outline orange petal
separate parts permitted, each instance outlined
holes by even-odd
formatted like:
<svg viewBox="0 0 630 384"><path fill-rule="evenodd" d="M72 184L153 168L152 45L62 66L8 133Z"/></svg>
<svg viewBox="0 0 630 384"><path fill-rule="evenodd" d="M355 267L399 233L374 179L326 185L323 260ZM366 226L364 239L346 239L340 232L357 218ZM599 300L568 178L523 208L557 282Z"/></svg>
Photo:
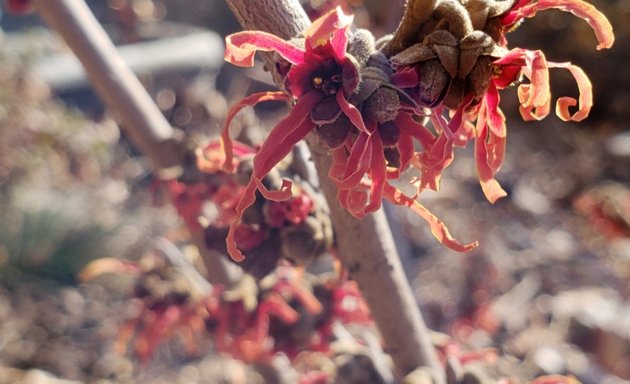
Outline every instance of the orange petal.
<svg viewBox="0 0 630 384"><path fill-rule="evenodd" d="M260 102L269 101L287 101L291 100L291 97L283 92L278 91L276 92L262 92L253 94L244 98L229 110L221 132L221 146L225 155L225 159L223 159L223 171L230 173L234 172L233 147L233 143L229 135L229 127L234 117L244 108L248 106L254 106Z"/></svg>
<svg viewBox="0 0 630 384"><path fill-rule="evenodd" d="M275 52L277 53L292 64L300 64L304 62L304 51L290 43L272 34L260 31L244 31L232 34L226 37L226 45L224 59L234 65L245 67L252 67L254 64L254 58L256 51Z"/></svg>
<svg viewBox="0 0 630 384"><path fill-rule="evenodd" d="M599 43L595 48L599 50L609 48L614 44L614 36L612 26L606 17L591 4L581 0L540 0L519 10L523 17L531 17L535 15L537 11L555 8L572 14L584 20L590 25L594 32Z"/></svg>
<svg viewBox="0 0 630 384"><path fill-rule="evenodd" d="M475 151L475 159L477 168L477 172L479 177L481 186L485 196L493 205L498 199L507 195L500 185L494 177L495 171L488 163L489 156L486 138L488 134L488 130L486 122L486 112L485 108L481 108L475 129L476 130ZM502 157L498 160L502 160Z"/></svg>
<svg viewBox="0 0 630 384"><path fill-rule="evenodd" d="M372 141L372 155L371 157L369 175L371 180L370 189L370 203L363 208L363 215L377 211L381 207L382 201L383 189L387 179L387 169L382 142L379 135L375 134L370 137L370 141Z"/></svg>
<svg viewBox="0 0 630 384"><path fill-rule="evenodd" d="M581 68L570 63L549 63L551 68L565 68L569 70L575 79L579 90L579 102L570 97L562 97L557 100L556 107L556 114L564 121L573 121L578 122L583 120L588 116L593 104L592 85L587 75ZM579 110L572 115L569 111L569 107L573 107L577 105Z"/></svg>
<svg viewBox="0 0 630 384"><path fill-rule="evenodd" d="M445 224L436 217L428 210L416 200L404 194L398 189L387 183L384 186L384 197L395 204L411 208L413 212L417 214L427 222L433 235L439 242L456 251L461 252L466 252L470 251L478 246L478 242L463 244L460 243L452 237Z"/></svg>
<svg viewBox="0 0 630 384"><path fill-rule="evenodd" d="M340 7L335 8L314 21L305 32L306 43L309 44L309 48L312 49L325 44L330 41L330 38L337 33L342 32L345 36L345 30L352 24L354 16L352 15L346 15ZM345 50L345 45L343 47L344 52Z"/></svg>

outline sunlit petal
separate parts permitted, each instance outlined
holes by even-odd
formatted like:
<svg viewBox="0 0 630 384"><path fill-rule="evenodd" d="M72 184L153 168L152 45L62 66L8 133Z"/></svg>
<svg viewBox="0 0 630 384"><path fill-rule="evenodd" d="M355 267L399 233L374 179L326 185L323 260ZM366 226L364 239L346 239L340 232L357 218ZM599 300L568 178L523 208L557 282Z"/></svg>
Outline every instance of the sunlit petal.
<svg viewBox="0 0 630 384"><path fill-rule="evenodd" d="M304 62L304 51L292 44L272 34L260 31L245 31L228 35L225 40L226 44L224 59L232 64L243 67L252 67L254 64L254 58L256 51L275 52L292 64L299 64Z"/></svg>
<svg viewBox="0 0 630 384"><path fill-rule="evenodd" d="M462 244L453 238L445 224L441 221L420 203L414 199L404 194L398 189L386 183L383 189L383 197L395 204L408 207L415 213L424 219L429 224L431 232L436 239L441 243L454 250L460 252L467 252L477 247L478 243L476 241L468 244Z"/></svg>
<svg viewBox="0 0 630 384"><path fill-rule="evenodd" d="M333 47L336 55L340 58L344 57L347 43L347 36L345 36L346 29L353 23L354 15L345 15L341 7L337 7L314 21L304 33L306 39L307 49L314 49L327 43L332 39Z"/></svg>
<svg viewBox="0 0 630 384"><path fill-rule="evenodd" d="M229 110L221 132L221 143L222 149L225 154L225 158L223 162L223 168L226 172L230 173L234 171L233 151L234 152L232 140L229 135L229 126L236 115L244 108L248 106L253 106L264 101L288 101L292 98L284 92L261 92L250 95L244 98Z"/></svg>
<svg viewBox="0 0 630 384"><path fill-rule="evenodd" d="M571 13L587 22L593 30L599 43L596 48L599 50L609 48L614 44L614 36L612 26L606 17L598 10L593 5L581 0L538 0L529 4L521 6L517 4L514 11L509 13L504 20L504 23L511 25L519 21L520 19L533 17L539 11L550 9L557 9Z"/></svg>
<svg viewBox="0 0 630 384"><path fill-rule="evenodd" d="M587 75L581 68L570 63L549 63L550 67L555 68L565 68L569 70L575 79L579 90L579 100L569 97L562 97L557 100L556 107L556 114L564 121L573 121L578 122L583 120L588 116L593 103L592 85ZM574 107L577 105L578 109L574 114L570 114L569 107Z"/></svg>

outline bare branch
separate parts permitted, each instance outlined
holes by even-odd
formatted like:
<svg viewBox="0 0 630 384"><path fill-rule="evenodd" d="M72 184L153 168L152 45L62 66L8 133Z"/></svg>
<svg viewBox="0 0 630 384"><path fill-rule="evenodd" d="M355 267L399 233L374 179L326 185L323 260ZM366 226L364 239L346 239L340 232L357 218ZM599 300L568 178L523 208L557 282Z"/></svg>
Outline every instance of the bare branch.
<svg viewBox="0 0 630 384"><path fill-rule="evenodd" d="M122 59L116 48L83 0L31 0L36 10L52 29L61 35L83 65L95 89L109 107L122 122L122 127L130 139L152 163L156 171L168 168L181 166L185 152L175 139L173 130L142 85ZM209 274L211 282L230 286L240 278L240 269L205 246L202 234L193 233L193 237L200 250Z"/></svg>

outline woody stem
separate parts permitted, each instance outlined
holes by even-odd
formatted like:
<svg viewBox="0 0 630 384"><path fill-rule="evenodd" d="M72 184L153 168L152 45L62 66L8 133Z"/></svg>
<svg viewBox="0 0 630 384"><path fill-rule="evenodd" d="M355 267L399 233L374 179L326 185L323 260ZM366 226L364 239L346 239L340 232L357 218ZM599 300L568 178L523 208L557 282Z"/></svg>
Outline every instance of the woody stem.
<svg viewBox="0 0 630 384"><path fill-rule="evenodd" d="M176 140L174 131L142 85L124 61L102 27L83 0L30 0L35 9L48 25L62 37L81 62L96 91L105 103L121 122L121 127L130 140L151 162L156 173L171 168L183 167L185 152L181 143ZM239 280L241 273L240 269L229 263L226 258L207 248L202 234L191 231L208 270L209 280L213 283L231 286Z"/></svg>
<svg viewBox="0 0 630 384"><path fill-rule="evenodd" d="M389 226L382 209L359 220L349 214L337 201L337 188L327 175L333 159L315 134L310 134L306 140L318 173L321 187L329 204L340 258L360 288L383 338L386 350L391 356L394 362L397 376L401 378L418 367L426 367L433 371L438 383L443 382L440 365L428 331L423 320L409 284L404 273ZM226 0L243 28L250 30L260 30L274 34L286 39L296 36L307 27L310 23L298 0L260 0L255 2L244 0ZM268 68L274 69L273 56L265 55ZM275 74L275 79L282 79Z"/></svg>

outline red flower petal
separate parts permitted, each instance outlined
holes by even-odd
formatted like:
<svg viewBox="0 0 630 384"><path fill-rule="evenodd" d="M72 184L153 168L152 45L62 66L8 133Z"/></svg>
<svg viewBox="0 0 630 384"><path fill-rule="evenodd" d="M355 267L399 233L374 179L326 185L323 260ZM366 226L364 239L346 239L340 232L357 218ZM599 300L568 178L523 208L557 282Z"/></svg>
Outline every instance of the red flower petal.
<svg viewBox="0 0 630 384"><path fill-rule="evenodd" d="M253 106L264 101L288 101L292 98L283 92L262 92L253 94L244 98L229 110L221 132L221 145L225 154L225 158L223 162L223 170L229 173L233 172L235 165L233 159L233 143L229 135L229 127L235 115L247 106Z"/></svg>
<svg viewBox="0 0 630 384"><path fill-rule="evenodd" d="M434 144L436 140L435 136L423 125L419 122L413 119L412 115L404 113L399 113L395 120L396 125L399 127L401 134L406 134L410 135L420 142L420 143L425 151Z"/></svg>
<svg viewBox="0 0 630 384"><path fill-rule="evenodd" d="M518 89L519 100L521 105L519 109L524 120L539 120L547 116L550 109L551 95L549 85L549 74L547 61L542 51L531 51L519 48L515 48L493 63L500 66L505 64L512 65L520 61L522 62L522 73L530 80L531 84L521 84ZM501 81L502 86L505 81Z"/></svg>
<svg viewBox="0 0 630 384"><path fill-rule="evenodd" d="M372 150L371 163L369 174L371 180L370 191L370 202L362 211L362 216L376 211L381 207L382 201L383 189L387 179L387 173L386 162L383 150L384 150L380 136L377 134L373 134L370 138Z"/></svg>
<svg viewBox="0 0 630 384"><path fill-rule="evenodd" d="M528 99L522 103L524 108L535 107L540 107L549 102L550 97L548 64L544 55L541 50L531 51L521 50L525 57L525 61L526 65L522 72L530 79L532 86L530 90Z"/></svg>
<svg viewBox="0 0 630 384"><path fill-rule="evenodd" d="M581 68L570 63L549 63L550 67L555 68L565 68L569 70L574 77L578 86L579 92L579 103L574 98L568 97L562 97L557 100L556 107L556 114L564 121L573 121L578 122L584 120L588 115L593 104L592 86L588 77ZM569 111L569 107L573 107L577 105L579 110L572 115Z"/></svg>
<svg viewBox="0 0 630 384"><path fill-rule="evenodd" d="M288 115L273 128L253 160L253 170L251 178L236 208L236 220L230 227L226 240L228 252L233 259L238 262L244 260L244 256L237 247L234 233L236 225L241 218L245 210L255 202L255 194L258 189L265 198L273 200L287 200L291 195L291 181L283 180L281 191L269 191L262 183L262 178L281 160L289 154L296 143L314 129L314 125L307 117L309 112L321 98L318 93L311 93L300 99Z"/></svg>
<svg viewBox="0 0 630 384"><path fill-rule="evenodd" d="M507 194L501 187L494 177L495 172L491 166L488 163L489 154L486 139L488 132L488 128L486 118L486 109L484 105L480 109L476 127L475 154L475 158L478 174L483 192L487 198L491 203L495 203L498 199L507 195ZM497 160L502 160L502 155L501 157Z"/></svg>
<svg viewBox="0 0 630 384"><path fill-rule="evenodd" d="M342 178L333 178L339 189L351 189L355 187L359 184L369 168L372 154L370 136L362 132L357 138L353 144L348 158L345 164L344 172Z"/></svg>
<svg viewBox="0 0 630 384"><path fill-rule="evenodd" d="M502 24L510 26L516 24L520 19L533 17L539 11L550 9L558 9L572 14L584 20L590 25L594 32L599 43L596 48L599 50L611 47L614 42L614 36L612 26L605 16L592 5L582 0L539 0L535 2L520 1L502 20Z"/></svg>
<svg viewBox="0 0 630 384"><path fill-rule="evenodd" d="M304 62L304 51L290 43L272 34L260 31L244 31L227 36L225 40L226 44L224 59L232 64L243 67L252 67L254 64L254 58L256 51L275 52L292 64L300 64Z"/></svg>
<svg viewBox="0 0 630 384"><path fill-rule="evenodd" d="M413 137L405 133L401 130L401 136L397 145L398 151L400 155L400 165L393 174L394 174L394 178L400 177L400 172L404 171L409 165L413 157L414 153L414 148Z"/></svg>
<svg viewBox="0 0 630 384"><path fill-rule="evenodd" d="M419 76L417 71L412 67L408 67L408 68L396 71L391 77L391 80L394 85L400 88L411 88L417 86L419 83Z"/></svg>
<svg viewBox="0 0 630 384"><path fill-rule="evenodd" d="M330 42L332 46L337 62L342 63L345 57L348 40L346 33L347 28L351 25L354 17L353 15L345 15L343 11L339 6L335 8L313 22L305 32L306 46L307 50L313 50Z"/></svg>
<svg viewBox="0 0 630 384"><path fill-rule="evenodd" d="M338 92L336 95L337 102L344 114L348 117L355 127L357 127L360 131L364 132L369 135L371 134L367 129L363 120L361 113L355 106L348 102L343 93L344 92Z"/></svg>
<svg viewBox="0 0 630 384"><path fill-rule="evenodd" d="M314 129L313 123L308 119L309 113L321 99L321 95L317 92L312 92L302 97L292 109L288 116L278 123L269 134L256 155L253 160L253 175L258 178L262 179L274 166L290 153L296 143L298 142Z"/></svg>
<svg viewBox="0 0 630 384"><path fill-rule="evenodd" d="M473 100L473 95L471 94L466 97L461 106L457 109L450 122L447 122L440 109L436 109L431 116L431 120L434 126L440 133L437 139L431 144L425 148L424 152L415 157L416 166L422 170L422 175L417 189L421 190L427 188L438 191L442 171L452 162L454 155L453 151L455 144L461 145L461 139L468 135L462 134L462 130L465 130L464 112Z"/></svg>
<svg viewBox="0 0 630 384"><path fill-rule="evenodd" d="M499 107L500 97L495 85L494 82L490 82L489 86L484 98L485 99L484 103L488 114L488 119L487 123L491 131L498 137L505 137L507 133L506 124L506 120L504 115Z"/></svg>
<svg viewBox="0 0 630 384"><path fill-rule="evenodd" d="M386 183L383 190L385 198L395 204L411 208L413 212L417 214L427 222L433 235L439 242L456 251L461 252L467 252L477 247L478 242L463 244L454 239L443 222L441 221L416 200L404 194L398 189Z"/></svg>
<svg viewBox="0 0 630 384"><path fill-rule="evenodd" d="M532 121L534 120L539 121L547 117L550 111L551 101L550 97L541 105L532 105L528 102L534 97L530 96L535 92L535 87L531 84L523 84L518 87L517 93L520 104L519 111L524 121Z"/></svg>

